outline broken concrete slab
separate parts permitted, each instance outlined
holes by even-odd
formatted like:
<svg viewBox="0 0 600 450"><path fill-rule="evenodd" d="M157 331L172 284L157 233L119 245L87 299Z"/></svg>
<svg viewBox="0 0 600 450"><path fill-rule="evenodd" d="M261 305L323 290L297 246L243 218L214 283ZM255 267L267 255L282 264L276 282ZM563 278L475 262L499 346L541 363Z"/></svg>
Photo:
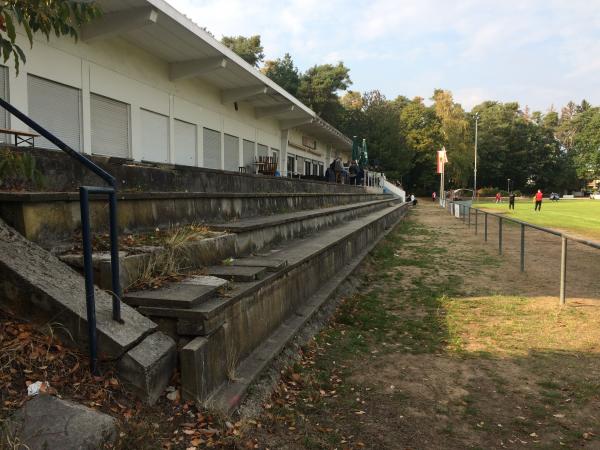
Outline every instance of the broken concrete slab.
<svg viewBox="0 0 600 450"><path fill-rule="evenodd" d="M18 442L18 446L32 450L59 449L77 449L94 450L111 446L115 443L117 436L117 424L115 419L108 415L84 406L48 395L41 394L31 399L9 419L8 432L0 441L0 447L4 448L7 443L1 441L9 439L13 442Z"/></svg>
<svg viewBox="0 0 600 450"><path fill-rule="evenodd" d="M86 346L88 338L84 280L81 275L44 249L26 239L0 219L0 301L3 307L30 320L49 320L60 323L78 345ZM113 359L119 357L156 329L156 324L127 305L123 304L121 310L123 323L112 320L112 298L107 292L96 289L95 296L98 344L100 355Z"/></svg>
<svg viewBox="0 0 600 450"><path fill-rule="evenodd" d="M248 258L235 259L232 263L233 266L248 267L266 267L269 272L275 272L284 269L287 265L287 260L283 259L272 258L258 257L246 257Z"/></svg>
<svg viewBox="0 0 600 450"><path fill-rule="evenodd" d="M186 283L177 282L169 284L163 288L129 292L122 297L126 303L132 306L146 306L163 307L190 308L205 299L213 295L219 289L215 286L198 284L199 283Z"/></svg>
<svg viewBox="0 0 600 450"><path fill-rule="evenodd" d="M266 267L254 267L232 266L211 266L207 268L207 274L235 281L239 281L243 282L261 279L266 274Z"/></svg>
<svg viewBox="0 0 600 450"><path fill-rule="evenodd" d="M196 275L189 278L182 280L181 283L188 284L193 284L210 286L214 286L218 288L223 287L229 285L229 281L215 276L203 275Z"/></svg>
<svg viewBox="0 0 600 450"><path fill-rule="evenodd" d="M146 403L151 405L155 403L168 384L177 362L176 345L173 339L161 332L157 332L147 337L139 344L123 356L118 364L118 369L121 376L134 390L137 395Z"/></svg>

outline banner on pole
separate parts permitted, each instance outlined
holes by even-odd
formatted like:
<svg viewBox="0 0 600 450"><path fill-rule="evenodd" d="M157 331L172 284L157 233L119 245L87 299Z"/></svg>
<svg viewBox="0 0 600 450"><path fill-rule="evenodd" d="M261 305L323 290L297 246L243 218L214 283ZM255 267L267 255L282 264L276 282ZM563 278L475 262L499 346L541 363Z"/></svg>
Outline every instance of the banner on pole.
<svg viewBox="0 0 600 450"><path fill-rule="evenodd" d="M437 173L440 174L444 173L444 166L448 161L448 160L445 147L443 147L441 151L437 151Z"/></svg>

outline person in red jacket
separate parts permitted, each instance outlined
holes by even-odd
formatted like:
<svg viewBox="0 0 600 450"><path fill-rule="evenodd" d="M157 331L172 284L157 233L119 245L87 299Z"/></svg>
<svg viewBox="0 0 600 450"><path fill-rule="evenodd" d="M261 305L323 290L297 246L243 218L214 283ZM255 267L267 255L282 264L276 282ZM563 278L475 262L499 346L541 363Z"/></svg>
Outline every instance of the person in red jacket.
<svg viewBox="0 0 600 450"><path fill-rule="evenodd" d="M539 188L537 192L535 195L535 207L534 211L538 211L538 209L541 213L542 199L543 201L543 194L541 190Z"/></svg>

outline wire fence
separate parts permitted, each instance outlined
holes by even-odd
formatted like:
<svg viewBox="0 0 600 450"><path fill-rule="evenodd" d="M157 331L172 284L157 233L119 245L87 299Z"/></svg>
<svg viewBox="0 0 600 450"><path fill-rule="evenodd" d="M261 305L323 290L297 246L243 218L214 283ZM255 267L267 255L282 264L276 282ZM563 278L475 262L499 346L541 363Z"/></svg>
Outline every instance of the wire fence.
<svg viewBox="0 0 600 450"><path fill-rule="evenodd" d="M449 213L461 221L477 235L482 235L485 242L495 242L500 256L508 250L518 254L519 268L521 272L525 272L528 249L528 243L532 232L544 235L541 240L539 236L532 240L533 246L537 251L535 263L542 265L550 270L558 253L560 265L559 305L566 305L567 291L567 267L574 264L573 271L592 273L588 278L590 283L600 283L600 252L594 251L592 256L598 257L597 261L589 258L589 249L600 250L600 243L571 235L555 230L526 222L500 214L487 211L472 207L468 202L446 201L444 206ZM540 245L540 242L550 243L547 237L560 239L560 252L550 252L545 244ZM583 248L579 248L577 256L569 258L570 250L576 246L583 246L587 250L585 258L581 258ZM600 295L600 285L597 291ZM507 243L507 233L509 238Z"/></svg>

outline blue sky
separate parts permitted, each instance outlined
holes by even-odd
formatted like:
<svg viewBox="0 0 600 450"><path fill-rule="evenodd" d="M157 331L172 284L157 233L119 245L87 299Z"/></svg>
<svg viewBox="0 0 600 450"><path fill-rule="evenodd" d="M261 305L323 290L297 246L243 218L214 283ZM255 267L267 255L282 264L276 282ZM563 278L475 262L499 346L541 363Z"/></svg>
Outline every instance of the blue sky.
<svg viewBox="0 0 600 450"><path fill-rule="evenodd" d="M532 110L547 111L552 104L557 110L571 99L577 102L584 98L596 105L600 103L600 0L502 0L352 0L168 0L172 5L219 38L223 35L261 35L267 59L273 59L289 52L300 69L304 70L314 64L343 62L351 69L352 89L362 91L378 89L391 99L398 95L430 97L435 88L449 89L466 109L484 100L516 101Z"/></svg>

